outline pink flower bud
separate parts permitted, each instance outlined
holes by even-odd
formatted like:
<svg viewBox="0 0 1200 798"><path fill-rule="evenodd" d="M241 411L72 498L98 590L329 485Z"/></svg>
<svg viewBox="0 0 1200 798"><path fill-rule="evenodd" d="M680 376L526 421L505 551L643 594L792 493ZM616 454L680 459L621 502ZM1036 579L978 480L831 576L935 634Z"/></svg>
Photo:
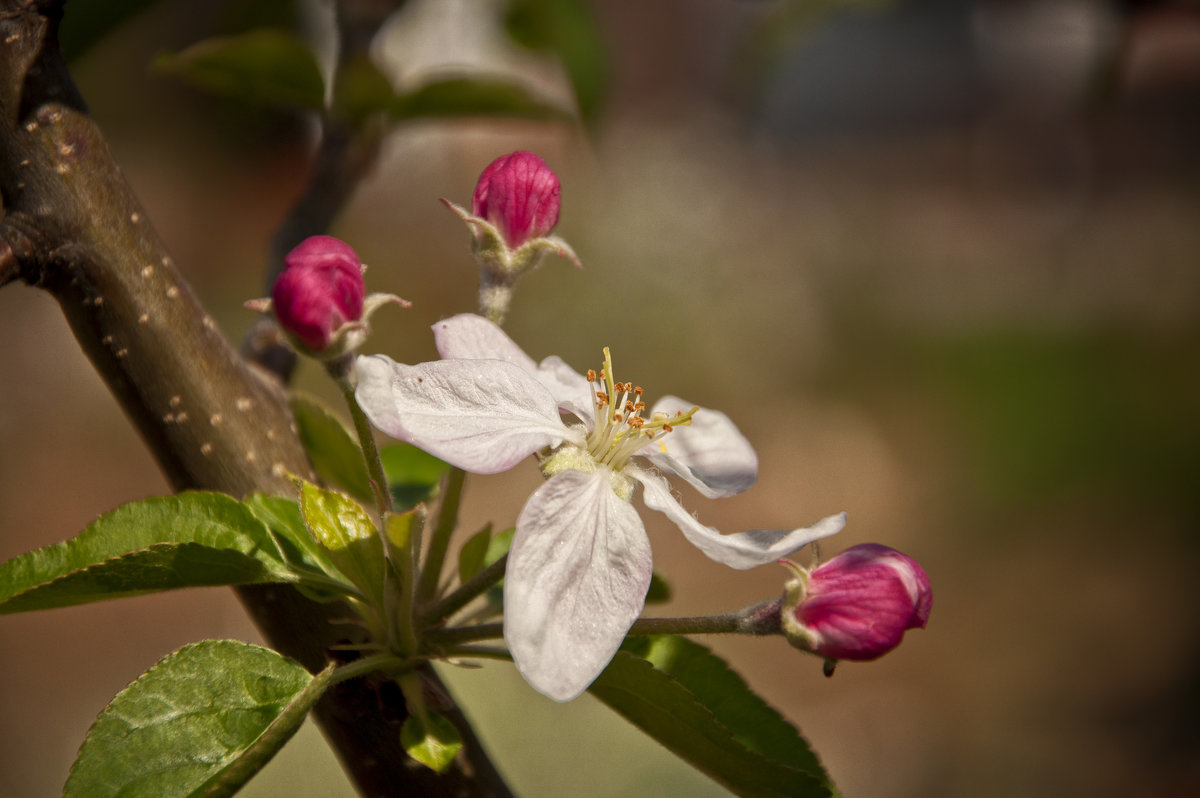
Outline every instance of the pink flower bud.
<svg viewBox="0 0 1200 798"><path fill-rule="evenodd" d="M272 293L272 305L281 326L315 353L327 349L335 334L343 325L360 320L363 314L365 289L361 261L349 245L334 237L320 235L307 238L285 257L285 269L275 283Z"/></svg>
<svg viewBox="0 0 1200 798"><path fill-rule="evenodd" d="M561 190L558 178L539 156L529 152L519 151L498 158L486 167L480 177L473 196L472 214L488 221L498 228L509 249L516 249L530 239L547 236L559 219Z"/></svg>
<svg viewBox="0 0 1200 798"><path fill-rule="evenodd" d="M925 628L932 604L931 585L925 572L916 561L898 551L879 544L863 544L849 548L818 567L808 575L806 589L799 603L784 607L785 632L792 643L831 660L870 660L881 656L897 646L908 628Z"/></svg>

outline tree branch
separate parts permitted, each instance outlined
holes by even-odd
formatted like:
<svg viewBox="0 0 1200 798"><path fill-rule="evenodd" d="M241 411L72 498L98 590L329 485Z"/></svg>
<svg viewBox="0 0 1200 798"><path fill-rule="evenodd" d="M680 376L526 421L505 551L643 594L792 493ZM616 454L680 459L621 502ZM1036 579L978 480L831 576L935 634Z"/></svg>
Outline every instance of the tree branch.
<svg viewBox="0 0 1200 798"><path fill-rule="evenodd" d="M148 445L175 489L204 488L242 496L253 491L293 494L287 474L312 475L279 384L260 375L231 349L184 281L112 159L103 136L91 120L58 52L56 33L63 2L0 0L0 194L6 214L0 225L0 285L18 278L53 293L79 342ZM460 724L471 758L440 777L409 759L398 742L405 709L382 677L351 680L335 687L318 705L315 716L363 795L509 795L460 713L448 708L445 714ZM350 613L339 604L319 605L282 586L240 588L239 596L271 644L315 672L327 664L330 645L361 642L361 632L342 622ZM424 674L432 692L441 689L435 673L427 668Z"/></svg>
<svg viewBox="0 0 1200 798"><path fill-rule="evenodd" d="M305 187L282 221L271 241L264 293L269 294L289 252L309 236L326 233L353 195L361 181L376 165L387 121L379 117L352 121L327 111L321 118L320 138ZM336 3L338 41L337 72L354 59L367 56L371 44L383 23L402 3L351 1ZM272 316L264 313L248 331L241 346L242 355L288 382L295 367L296 358Z"/></svg>

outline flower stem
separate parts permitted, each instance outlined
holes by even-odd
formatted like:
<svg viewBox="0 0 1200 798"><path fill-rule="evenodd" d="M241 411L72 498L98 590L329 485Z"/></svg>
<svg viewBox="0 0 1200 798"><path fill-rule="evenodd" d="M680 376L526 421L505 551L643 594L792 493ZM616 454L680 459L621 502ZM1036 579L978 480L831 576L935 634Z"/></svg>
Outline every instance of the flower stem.
<svg viewBox="0 0 1200 798"><path fill-rule="evenodd" d="M780 633L778 608L779 600L754 605L733 613L708 616L669 618L639 618L627 633L631 636L643 635L726 634L764 635Z"/></svg>
<svg viewBox="0 0 1200 798"><path fill-rule="evenodd" d="M348 363L340 360L327 364L327 369L341 390L353 420L368 472L371 486L380 516L384 515L393 509L380 457L369 422L357 401Z"/></svg>
<svg viewBox="0 0 1200 798"><path fill-rule="evenodd" d="M430 725L429 718L420 677L413 671L400 676L397 682L404 697L407 709L410 715L415 715L424 728L428 729Z"/></svg>
<svg viewBox="0 0 1200 798"><path fill-rule="evenodd" d="M754 605L732 613L718 615L674 618L641 618L635 621L627 634L631 636L677 634L733 634L756 635L781 634L780 619L780 600L776 599ZM426 632L426 639L438 645L450 647L477 641L502 637L503 630L501 622L464 627L456 627Z"/></svg>
<svg viewBox="0 0 1200 798"><path fill-rule="evenodd" d="M506 553L498 560L480 571L473 577L449 594L418 611L419 622L424 626L432 625L452 615L498 582L504 576L508 554Z"/></svg>
<svg viewBox="0 0 1200 798"><path fill-rule="evenodd" d="M393 653L378 653L358 659L336 668L329 676L329 680L326 687L379 670L400 667L405 663Z"/></svg>
<svg viewBox="0 0 1200 798"><path fill-rule="evenodd" d="M390 616L392 641L404 654L411 654L419 648L415 609L417 538L424 526L423 511L419 510L403 514L390 514L384 517L384 534L389 554L390 569L386 572L395 576L396 581L390 585L389 598L394 600L395 604L388 604L386 614Z"/></svg>
<svg viewBox="0 0 1200 798"><path fill-rule="evenodd" d="M770 632L759 631L747 625L740 613L722 615L672 618L644 618L637 620L627 634L631 636L648 635L659 635L712 634L731 633L756 635Z"/></svg>
<svg viewBox="0 0 1200 798"><path fill-rule="evenodd" d="M451 468L447 474L436 522L430 538L428 548L417 591L417 603L426 603L436 595L442 569L449 546L451 535L456 526L466 472L457 468Z"/></svg>
<svg viewBox="0 0 1200 798"><path fill-rule="evenodd" d="M442 646L451 646L483 640L500 638L503 634L502 623L490 623L464 627L454 627L437 630L429 630L423 635L424 639L435 645Z"/></svg>
<svg viewBox="0 0 1200 798"><path fill-rule="evenodd" d="M463 645L449 649L443 653L448 658L474 658L512 661L512 654L504 647Z"/></svg>

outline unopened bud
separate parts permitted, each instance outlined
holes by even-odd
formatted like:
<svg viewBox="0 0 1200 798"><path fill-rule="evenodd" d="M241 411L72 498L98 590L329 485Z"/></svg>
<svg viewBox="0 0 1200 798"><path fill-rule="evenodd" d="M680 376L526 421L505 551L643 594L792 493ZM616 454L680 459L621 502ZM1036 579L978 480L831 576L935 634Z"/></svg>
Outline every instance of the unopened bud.
<svg viewBox="0 0 1200 798"><path fill-rule="evenodd" d="M360 346L368 334L367 320L382 305L392 302L408 308L408 302L394 295L377 293L366 295L363 275L366 268L350 245L332 236L318 235L305 239L284 258L284 270L276 280L270 299L255 299L245 303L245 307L262 312L274 311L280 326L298 349L328 362L340 359Z"/></svg>
<svg viewBox="0 0 1200 798"><path fill-rule="evenodd" d="M475 188L472 205L472 215L486 220L497 228L509 249L517 249L529 239L546 237L557 223L559 217L561 188L557 176L538 155L525 151L517 151L496 159L484 169Z"/></svg>
<svg viewBox="0 0 1200 798"><path fill-rule="evenodd" d="M471 212L445 199L443 203L471 228L471 251L480 267L479 284L479 312L499 325L508 312L517 278L539 264L547 253L554 252L579 266L579 258L567 242L548 234L558 221L560 187L556 176L542 159L532 153L519 150L492 161L479 177L471 203Z"/></svg>
<svg viewBox="0 0 1200 798"><path fill-rule="evenodd" d="M862 544L846 550L809 572L790 564L797 576L787 584L782 607L782 623L785 634L792 645L832 660L872 660L897 647L907 629L925 627L931 609L932 593L928 576L916 561L900 552L880 544Z"/></svg>
<svg viewBox="0 0 1200 798"><path fill-rule="evenodd" d="M276 281L272 293L272 304L281 327L314 352L321 352L328 348L336 332L348 323L359 321L362 317L365 292L362 264L354 250L344 242L334 237L319 235L306 239L285 257L285 269Z"/></svg>

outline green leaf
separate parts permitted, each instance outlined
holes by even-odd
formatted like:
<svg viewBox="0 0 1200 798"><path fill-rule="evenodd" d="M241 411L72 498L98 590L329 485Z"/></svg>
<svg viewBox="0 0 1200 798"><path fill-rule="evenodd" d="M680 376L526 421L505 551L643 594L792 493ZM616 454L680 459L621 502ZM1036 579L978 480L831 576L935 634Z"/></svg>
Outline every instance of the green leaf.
<svg viewBox="0 0 1200 798"><path fill-rule="evenodd" d="M460 550L458 567L460 583L465 583L484 567L484 561L491 542L491 525L490 523L466 541Z"/></svg>
<svg viewBox="0 0 1200 798"><path fill-rule="evenodd" d="M101 517L73 539L27 553L0 565L0 614L66 606L190 586L254 583L295 580L283 563L284 555L268 529L249 509L227 495L213 493L192 492L127 504Z"/></svg>
<svg viewBox="0 0 1200 798"><path fill-rule="evenodd" d="M374 523L361 506L348 497L306 482L301 484L300 506L306 524L318 543L341 572L363 591L364 595L374 600L375 606L382 606L386 563L382 540Z"/></svg>
<svg viewBox="0 0 1200 798"><path fill-rule="evenodd" d="M775 733L798 739L795 729L760 701L726 665L702 647L689 642L677 649L665 643L662 651L655 651L654 645L632 637L628 642L633 649L644 645L652 656L670 650L675 656L658 656L672 673L628 650L621 650L589 690L592 694L670 750L736 794L750 798L827 798L834 792L812 754L791 761L779 760L748 746L748 742L775 751L792 751L792 745L765 740ZM763 719L768 725L760 733L740 727L746 715ZM707 656L722 667L703 666L701 676L683 666L705 660ZM747 708L757 702L771 714ZM736 724L736 732L726 721Z"/></svg>
<svg viewBox="0 0 1200 798"><path fill-rule="evenodd" d="M420 503L429 501L436 496L440 480L449 470L451 466L411 444L401 443L383 447L380 452L381 461L397 511L409 510Z"/></svg>
<svg viewBox="0 0 1200 798"><path fill-rule="evenodd" d="M672 590L670 586L663 577L656 572L652 572L651 580L645 600L646 604L664 603L670 600L672 596Z"/></svg>
<svg viewBox="0 0 1200 798"><path fill-rule="evenodd" d="M299 664L272 651L236 641L205 641L184 647L161 661L115 697L88 732L64 789L64 798L91 798L102 795L119 795L125 798L161 798L232 795L277 752L301 725L309 710L328 686L331 669L314 678Z"/></svg>
<svg viewBox="0 0 1200 798"><path fill-rule="evenodd" d="M342 598L347 591L335 588L331 593L329 580L350 586L350 582L338 569L328 554L314 539L304 521L298 501L268 494L254 494L244 499L244 504L270 529L284 554L286 561L299 579L295 586L313 600L325 602ZM312 579L314 573L325 575L328 579ZM350 592L358 592L352 587Z"/></svg>
<svg viewBox="0 0 1200 798"><path fill-rule="evenodd" d="M363 453L358 443L337 417L315 400L308 397L296 395L292 397L291 406L299 431L300 438L317 473L324 482L336 486L360 501L374 503L374 498L366 468Z"/></svg>
<svg viewBox="0 0 1200 798"><path fill-rule="evenodd" d="M515 528L509 528L493 535L488 545L483 561L482 567L486 567L491 565L497 561L503 556L508 553L511 548L515 533Z"/></svg>
<svg viewBox="0 0 1200 798"><path fill-rule="evenodd" d="M164 54L155 59L154 68L162 73L174 76L194 87L215 94L262 106L318 110L324 107L324 81L315 56L307 45L291 33L274 29L260 29L237 35L216 37L198 43L176 54Z"/></svg>
<svg viewBox="0 0 1200 798"><path fill-rule="evenodd" d="M391 108L391 118L397 121L428 117L501 116L538 119L569 118L568 112L536 96L518 84L492 78L453 77L433 80L412 91L396 95Z"/></svg>
<svg viewBox="0 0 1200 798"><path fill-rule="evenodd" d="M492 565L510 551L515 534L515 528L509 528L493 535L489 539L478 570L486 568ZM488 615L495 615L501 613L503 606L504 579L502 578L484 594L488 605Z"/></svg>
<svg viewBox="0 0 1200 798"><path fill-rule="evenodd" d="M623 646L625 650L640 656L682 684L710 708L720 722L730 729L735 739L751 750L780 762L819 776L828 786L832 784L817 757L795 727L748 687L744 680L727 663L704 646L686 638L674 636L642 636L629 638Z"/></svg>
<svg viewBox="0 0 1200 798"><path fill-rule="evenodd" d="M427 716L428 722L427 726L416 714L408 716L401 728L401 743L412 758L438 773L443 773L452 763L462 746L462 742L457 729L446 719L438 714L430 712Z"/></svg>

